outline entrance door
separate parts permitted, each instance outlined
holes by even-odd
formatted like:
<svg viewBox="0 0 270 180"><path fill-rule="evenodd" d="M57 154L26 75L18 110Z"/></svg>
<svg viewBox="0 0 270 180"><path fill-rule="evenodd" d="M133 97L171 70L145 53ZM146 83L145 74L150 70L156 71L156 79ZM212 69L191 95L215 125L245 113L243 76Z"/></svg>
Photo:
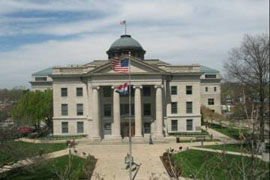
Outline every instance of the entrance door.
<svg viewBox="0 0 270 180"><path fill-rule="evenodd" d="M121 135L124 139L124 137L129 137L129 123L121 123ZM135 134L135 124L133 123L131 123L131 135L134 136Z"/></svg>

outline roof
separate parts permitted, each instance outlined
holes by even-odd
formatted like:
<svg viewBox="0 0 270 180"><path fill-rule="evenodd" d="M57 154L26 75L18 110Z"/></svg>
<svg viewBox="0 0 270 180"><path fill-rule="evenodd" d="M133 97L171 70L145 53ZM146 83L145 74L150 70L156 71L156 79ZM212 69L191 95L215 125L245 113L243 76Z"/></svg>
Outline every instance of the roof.
<svg viewBox="0 0 270 180"><path fill-rule="evenodd" d="M52 74L52 68L50 67L45 69L44 69L40 71L33 73L32 76L47 76Z"/></svg>
<svg viewBox="0 0 270 180"><path fill-rule="evenodd" d="M109 49L109 51L111 50L115 50L125 48L130 48L134 49L143 50L143 49L139 42L134 39L129 35L122 35L120 38L113 42Z"/></svg>
<svg viewBox="0 0 270 180"><path fill-rule="evenodd" d="M205 66L202 66L201 64L200 68L200 72L207 73L219 73L219 71Z"/></svg>

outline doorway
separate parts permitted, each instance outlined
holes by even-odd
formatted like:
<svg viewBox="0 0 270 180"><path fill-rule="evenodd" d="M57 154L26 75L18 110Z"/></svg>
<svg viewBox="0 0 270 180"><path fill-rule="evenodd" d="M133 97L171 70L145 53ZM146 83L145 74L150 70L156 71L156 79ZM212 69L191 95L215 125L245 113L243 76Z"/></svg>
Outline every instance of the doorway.
<svg viewBox="0 0 270 180"><path fill-rule="evenodd" d="M124 137L129 137L129 123L127 122L128 123L124 122L126 123L121 123L121 135L124 139ZM135 123L131 123L131 132L132 138L135 134Z"/></svg>

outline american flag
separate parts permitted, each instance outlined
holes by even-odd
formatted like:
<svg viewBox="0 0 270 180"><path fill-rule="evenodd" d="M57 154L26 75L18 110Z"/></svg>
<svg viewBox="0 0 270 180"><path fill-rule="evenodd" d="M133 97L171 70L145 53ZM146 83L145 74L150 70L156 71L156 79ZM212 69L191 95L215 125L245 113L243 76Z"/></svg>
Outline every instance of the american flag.
<svg viewBox="0 0 270 180"><path fill-rule="evenodd" d="M119 58L115 58L111 60L112 66L112 70L117 71L115 72L126 73L126 75L129 71L129 60L130 59L126 58L122 60L117 59Z"/></svg>

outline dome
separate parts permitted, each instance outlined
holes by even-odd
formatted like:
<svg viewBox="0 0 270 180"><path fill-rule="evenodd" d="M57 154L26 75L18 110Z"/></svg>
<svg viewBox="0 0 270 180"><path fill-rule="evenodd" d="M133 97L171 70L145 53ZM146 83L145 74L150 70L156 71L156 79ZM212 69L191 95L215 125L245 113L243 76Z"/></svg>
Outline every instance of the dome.
<svg viewBox="0 0 270 180"><path fill-rule="evenodd" d="M123 54L129 54L127 53L131 52L131 55L142 59L144 58L145 51L142 47L139 42L132 38L131 35L122 35L120 38L113 42L108 51L107 52L108 56L109 54L109 59L116 56L117 57L121 56Z"/></svg>
<svg viewBox="0 0 270 180"><path fill-rule="evenodd" d="M122 35L121 38L117 39L116 41L111 44L113 45L111 45L109 50L116 50L124 48L130 48L134 49L143 50L143 49L139 42L132 38L131 35Z"/></svg>

